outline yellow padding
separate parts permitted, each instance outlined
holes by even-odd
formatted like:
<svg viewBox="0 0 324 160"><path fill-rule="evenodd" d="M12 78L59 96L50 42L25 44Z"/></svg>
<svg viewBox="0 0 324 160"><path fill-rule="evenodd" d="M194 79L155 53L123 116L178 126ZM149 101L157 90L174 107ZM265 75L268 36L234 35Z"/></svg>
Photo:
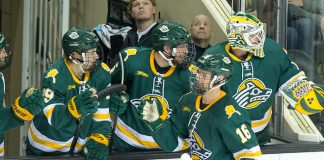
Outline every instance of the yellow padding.
<svg viewBox="0 0 324 160"><path fill-rule="evenodd" d="M103 135L98 133L94 133L90 135L89 139L93 139L93 140L106 146L108 146L108 142L109 142L107 138Z"/></svg>
<svg viewBox="0 0 324 160"><path fill-rule="evenodd" d="M315 114L308 111L306 110L308 109L315 112L317 111L319 112L323 110L323 108L319 102L318 100L314 89L313 89L310 91L301 98L296 105L295 109L303 114L309 115L311 114ZM302 105L301 101L303 100L305 102L306 106L302 106Z"/></svg>
<svg viewBox="0 0 324 160"><path fill-rule="evenodd" d="M18 99L17 97L13 106L12 104L12 109L14 112L16 116L25 121L30 121L32 120L34 116L27 110L23 108L19 105L19 101L20 97L18 97Z"/></svg>
<svg viewBox="0 0 324 160"><path fill-rule="evenodd" d="M72 115L74 117L78 119L82 116L78 113L77 108L74 101L75 97L75 95L68 103L68 109Z"/></svg>

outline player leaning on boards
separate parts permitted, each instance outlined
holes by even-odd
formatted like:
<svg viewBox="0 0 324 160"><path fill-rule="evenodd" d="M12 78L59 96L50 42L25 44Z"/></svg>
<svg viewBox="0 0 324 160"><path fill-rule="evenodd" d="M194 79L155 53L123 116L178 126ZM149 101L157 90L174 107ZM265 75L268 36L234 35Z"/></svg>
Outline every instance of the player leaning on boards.
<svg viewBox="0 0 324 160"><path fill-rule="evenodd" d="M252 121L251 125L258 138L259 144L270 143L270 137L268 133L268 126L272 113L272 103L276 93L279 92L288 100L294 109L304 114L311 114L319 112L323 110L324 96L323 90L318 87L306 77L304 72L298 69L295 63L290 60L285 50L273 40L265 38L262 22L257 18L249 14L240 12L230 17L227 26L227 35L228 41L216 45L212 47L218 52L230 57L233 64L233 73L224 87L225 91L236 100L240 107L244 108L248 111Z"/></svg>
<svg viewBox="0 0 324 160"><path fill-rule="evenodd" d="M195 55L194 44L191 43L189 35L186 29L178 23L165 21L167 22L160 23L152 32L153 44L153 48L143 48L133 47L122 50L121 53L123 58L122 63L118 62L112 70L112 83L120 83L122 78L127 86L127 92L129 95L130 100L124 113L120 113L117 120L115 135L113 138L112 148L119 151L132 151L158 149L158 145L151 136L150 129L137 114L137 108L141 100L157 100L161 102L164 109L170 112L173 111L172 104L176 103L181 96L189 91L189 79L190 73L186 66L194 59ZM179 138L179 145L176 150L187 148L183 141ZM164 119L168 117L168 115L164 115Z"/></svg>
<svg viewBox="0 0 324 160"><path fill-rule="evenodd" d="M110 126L109 111L106 98L98 102L97 97L90 88L100 91L110 85L110 70L108 66L98 60L99 59L97 51L98 39L94 33L87 29L79 27L74 27L65 33L62 40L62 44L64 52L64 58L60 59L52 65L44 75L43 82L43 92L46 104L42 114L37 115L32 122L28 131L28 137L26 141L27 145L27 155L49 156L68 153L70 152L79 153L83 147L87 147L87 152L86 159L107 159L108 151L108 141L107 136L110 130ZM83 127L78 136L76 133L78 126L81 121L83 121ZM71 146L74 136L77 136L77 142L75 147Z"/></svg>
<svg viewBox="0 0 324 160"><path fill-rule="evenodd" d="M39 91L34 88L30 88L23 91L22 95L16 99L12 107L5 107L5 98L4 100L5 92L5 80L4 76L0 71L0 125L0 135L1 133L0 140L0 156L4 156L4 141L2 133L10 129L23 125L24 121L28 121L32 120L35 115L42 111L45 105L44 99ZM13 54L11 50L10 45L8 41L4 35L0 32L0 70L2 70L10 65Z"/></svg>
<svg viewBox="0 0 324 160"><path fill-rule="evenodd" d="M160 103L153 101L153 103L144 100L139 107L139 112L152 130L154 139L163 150L172 151L177 145L177 140L178 136L184 139L189 139L190 145L190 155L193 160L197 160L201 159L208 160L233 160L254 159L262 155L256 137L251 128L250 121L247 111L239 107L232 97L222 90L220 86L224 85L231 74L232 67L231 60L226 56L217 52L211 47L197 60L196 65L198 68L190 79L192 92L184 95L179 101L169 119L165 120L161 118L166 111L162 109Z"/></svg>

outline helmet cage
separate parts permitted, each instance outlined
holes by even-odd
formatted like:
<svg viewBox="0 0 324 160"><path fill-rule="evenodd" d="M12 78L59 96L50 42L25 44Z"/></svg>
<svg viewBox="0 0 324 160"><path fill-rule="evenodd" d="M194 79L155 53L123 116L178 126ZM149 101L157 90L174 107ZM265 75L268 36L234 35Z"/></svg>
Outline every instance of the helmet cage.
<svg viewBox="0 0 324 160"><path fill-rule="evenodd" d="M0 32L0 69L4 69L6 67L10 65L12 58L12 54L13 56L11 49L10 44L4 36Z"/></svg>

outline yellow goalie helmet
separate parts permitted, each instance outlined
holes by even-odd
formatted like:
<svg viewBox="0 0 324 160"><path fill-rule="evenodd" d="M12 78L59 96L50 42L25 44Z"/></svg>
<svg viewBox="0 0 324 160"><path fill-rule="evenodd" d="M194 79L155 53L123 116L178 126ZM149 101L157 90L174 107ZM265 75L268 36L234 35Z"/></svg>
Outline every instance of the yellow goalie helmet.
<svg viewBox="0 0 324 160"><path fill-rule="evenodd" d="M255 56L262 58L264 57L263 47L265 39L265 34L263 28L263 23L256 17L252 15L246 13L240 12L239 12L232 16L231 16L227 24L227 36L230 46L235 49L239 49L250 52L251 53Z"/></svg>

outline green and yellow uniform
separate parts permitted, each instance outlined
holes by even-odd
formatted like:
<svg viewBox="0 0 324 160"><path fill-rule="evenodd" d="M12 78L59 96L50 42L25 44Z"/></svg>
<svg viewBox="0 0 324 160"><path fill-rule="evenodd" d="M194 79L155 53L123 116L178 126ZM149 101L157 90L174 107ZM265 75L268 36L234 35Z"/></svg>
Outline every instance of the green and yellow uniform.
<svg viewBox="0 0 324 160"><path fill-rule="evenodd" d="M147 99L151 100L156 99L171 113L174 108L172 108L173 104L177 103L178 99L184 94L188 92L190 87L189 80L190 72L186 69L178 67L159 68L154 59L154 50L149 48L127 48L121 51L123 57L124 75L124 82L127 86L127 92L129 95L130 100L129 105L125 112L118 117L117 122L114 139L113 140L113 148L120 151L132 151L148 149L156 149L160 147L158 145L151 136L150 129L141 118L137 116L137 107L142 99ZM120 83L122 73L121 69L122 64L119 62L112 70L112 83ZM186 143L179 139L179 145L177 150L186 148ZM159 72L161 69L163 73Z"/></svg>
<svg viewBox="0 0 324 160"><path fill-rule="evenodd" d="M180 100L174 112L172 113L170 118L162 122L162 125L153 131L153 136L157 143L165 150L172 151L177 145L178 137L186 139L190 142L190 154L192 159L209 160L216 160L220 159L225 160L230 160L234 159L237 160L249 158L254 158L262 155L256 137L251 128L248 113L243 109L237 106L236 102L224 92L222 90L220 96L207 105L201 103L203 97L194 93L190 93L183 96Z"/></svg>
<svg viewBox="0 0 324 160"><path fill-rule="evenodd" d="M267 131L267 130L271 117L273 100L276 93L290 82L297 79L307 79L303 71L299 70L295 64L288 57L284 49L271 39L266 39L263 47L264 51L264 57L260 58L248 53L246 60L243 61L236 57L228 42L221 43L214 46L216 51L223 53L231 58L233 65L233 73L224 87L225 91L236 100L240 107L244 108L248 111L252 121L251 125L258 138L260 145L271 141Z"/></svg>
<svg viewBox="0 0 324 160"><path fill-rule="evenodd" d="M79 124L79 120L72 116L67 107L68 102L72 97L81 93L91 88L93 88L99 91L109 86L111 77L109 68L106 64L102 63L96 71L86 72L83 80L81 81L76 77L68 66L65 59L60 59L50 67L44 75L43 84L43 90L46 106L43 110L43 112L36 116L32 122L28 131L28 137L26 141L27 145L27 154L42 155L53 155L69 152L75 133ZM98 107L98 111L91 116L90 115L85 118L82 129L78 138L74 153L79 152L87 141L90 135L95 134L101 134L105 136L110 132L110 117L106 99L102 99Z"/></svg>

